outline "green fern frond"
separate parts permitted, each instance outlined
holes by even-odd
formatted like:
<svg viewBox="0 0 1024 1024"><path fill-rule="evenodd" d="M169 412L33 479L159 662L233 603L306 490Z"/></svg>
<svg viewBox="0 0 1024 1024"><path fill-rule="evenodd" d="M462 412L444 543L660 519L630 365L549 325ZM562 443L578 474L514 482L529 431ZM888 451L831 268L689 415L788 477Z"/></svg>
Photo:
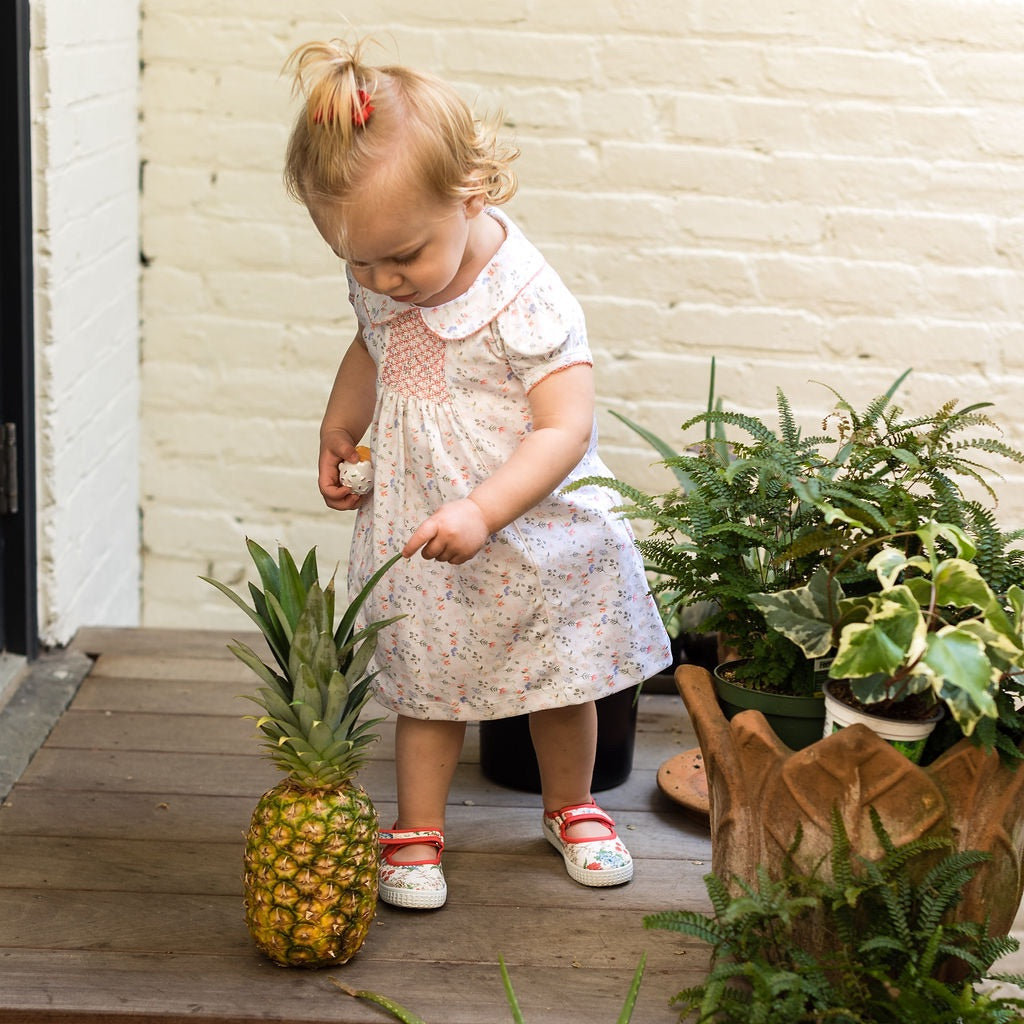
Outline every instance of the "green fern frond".
<svg viewBox="0 0 1024 1024"><path fill-rule="evenodd" d="M644 916L644 928L667 930L691 936L706 942L710 945L727 945L730 937L728 932L703 915L693 911L681 910L659 912Z"/></svg>

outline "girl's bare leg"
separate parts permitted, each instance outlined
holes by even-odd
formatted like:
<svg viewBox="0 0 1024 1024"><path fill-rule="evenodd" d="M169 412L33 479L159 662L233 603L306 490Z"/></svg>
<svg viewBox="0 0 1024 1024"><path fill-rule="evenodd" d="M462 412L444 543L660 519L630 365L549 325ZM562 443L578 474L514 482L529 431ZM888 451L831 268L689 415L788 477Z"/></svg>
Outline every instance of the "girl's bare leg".
<svg viewBox="0 0 1024 1024"><path fill-rule="evenodd" d="M401 830L436 829L444 832L447 799L465 736L465 723L461 722L416 719L399 715L396 724L396 768L398 815L395 828ZM433 856L437 850L431 845L415 844L395 849L392 860L396 863L408 863Z"/></svg>
<svg viewBox="0 0 1024 1024"><path fill-rule="evenodd" d="M549 813L571 805L586 803L592 799L590 789L593 774L597 737L597 716L595 703L588 703L536 712L530 715L530 728L540 770L544 810ZM603 838L608 834L608 829L596 822L580 822L569 826L566 834L576 839Z"/></svg>

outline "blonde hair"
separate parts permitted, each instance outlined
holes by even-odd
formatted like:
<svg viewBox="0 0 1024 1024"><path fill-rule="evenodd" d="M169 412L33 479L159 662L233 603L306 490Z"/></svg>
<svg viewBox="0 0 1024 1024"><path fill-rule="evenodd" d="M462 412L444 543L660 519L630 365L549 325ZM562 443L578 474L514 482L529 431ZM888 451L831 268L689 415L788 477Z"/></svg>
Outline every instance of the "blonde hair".
<svg viewBox="0 0 1024 1024"><path fill-rule="evenodd" d="M289 194L307 204L312 199L343 200L380 169L423 187L440 199L462 199L482 195L493 205L505 204L515 193L518 184L511 166L519 150L500 141L494 126L475 119L470 109L450 85L434 77L400 66L371 67L362 61L363 44L336 41L308 43L293 51L284 68L293 74L293 90L304 98L304 105L295 120L288 143L284 175Z"/></svg>

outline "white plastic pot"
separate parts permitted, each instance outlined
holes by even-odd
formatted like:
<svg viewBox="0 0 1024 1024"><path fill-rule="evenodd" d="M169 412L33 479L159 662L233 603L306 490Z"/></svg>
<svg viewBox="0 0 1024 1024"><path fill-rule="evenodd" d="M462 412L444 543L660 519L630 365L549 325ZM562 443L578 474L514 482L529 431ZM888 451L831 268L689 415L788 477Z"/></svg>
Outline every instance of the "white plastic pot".
<svg viewBox="0 0 1024 1024"><path fill-rule="evenodd" d="M889 742L914 764L918 764L926 742L945 710L939 705L930 718L919 720L893 719L855 709L830 694L830 682L824 685L825 701L825 714L823 737L828 737L840 729L853 724L864 724L881 738Z"/></svg>

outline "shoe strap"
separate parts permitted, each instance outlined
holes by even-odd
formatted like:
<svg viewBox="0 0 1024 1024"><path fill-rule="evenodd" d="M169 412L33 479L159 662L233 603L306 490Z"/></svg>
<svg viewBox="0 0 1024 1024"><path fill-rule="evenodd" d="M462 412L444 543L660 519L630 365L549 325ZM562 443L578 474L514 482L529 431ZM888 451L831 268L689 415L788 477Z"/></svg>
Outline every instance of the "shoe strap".
<svg viewBox="0 0 1024 1024"><path fill-rule="evenodd" d="M380 845L391 850L420 843L435 846L439 852L443 851L444 845L444 833L438 830L388 830L379 832Z"/></svg>
<svg viewBox="0 0 1024 1024"><path fill-rule="evenodd" d="M586 841L602 841L616 838L617 834L614 821L609 814L597 806L593 801L586 804L570 805L553 812L545 812L546 817L556 822L563 840L569 841L566 836L566 830L572 824L585 821L593 821L603 825L610 830L611 835Z"/></svg>

